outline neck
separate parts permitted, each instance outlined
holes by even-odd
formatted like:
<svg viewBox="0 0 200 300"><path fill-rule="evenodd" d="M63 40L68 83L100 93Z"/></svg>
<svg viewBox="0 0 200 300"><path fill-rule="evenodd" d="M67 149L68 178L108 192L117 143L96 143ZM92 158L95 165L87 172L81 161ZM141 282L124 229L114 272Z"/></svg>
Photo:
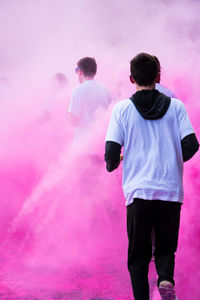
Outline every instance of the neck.
<svg viewBox="0 0 200 300"><path fill-rule="evenodd" d="M152 84L148 86L140 86L136 83L135 82L137 92L138 91L147 90L151 90L155 89L155 83Z"/></svg>
<svg viewBox="0 0 200 300"><path fill-rule="evenodd" d="M94 80L94 77L88 77L84 76L82 79L82 83L83 82L90 80Z"/></svg>

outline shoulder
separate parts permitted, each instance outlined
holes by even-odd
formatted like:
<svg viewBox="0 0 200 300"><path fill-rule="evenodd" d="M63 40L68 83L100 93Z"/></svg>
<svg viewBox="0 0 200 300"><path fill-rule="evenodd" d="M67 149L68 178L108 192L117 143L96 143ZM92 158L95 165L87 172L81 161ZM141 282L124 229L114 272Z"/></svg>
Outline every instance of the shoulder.
<svg viewBox="0 0 200 300"><path fill-rule="evenodd" d="M185 107L184 103L180 100L176 98L171 98L171 102L173 106L174 105L177 110L185 109Z"/></svg>
<svg viewBox="0 0 200 300"><path fill-rule="evenodd" d="M80 99L81 101L84 94L85 94L86 88L84 84L80 84L80 85L73 89L71 96L72 101L78 101Z"/></svg>
<svg viewBox="0 0 200 300"><path fill-rule="evenodd" d="M85 88L84 84L81 84L79 85L73 89L72 94L77 94L82 92Z"/></svg>
<svg viewBox="0 0 200 300"><path fill-rule="evenodd" d="M119 102L116 104L115 105L113 109L115 110L122 111L126 110L127 109L131 106L132 106L132 103L130 99L125 99L127 100L123 100Z"/></svg>
<svg viewBox="0 0 200 300"><path fill-rule="evenodd" d="M126 99L126 100L121 101L116 104L115 105L113 109L113 113L117 115L118 117L122 117L127 114L127 113L129 110L130 109L133 107L133 104L131 100L130 99Z"/></svg>
<svg viewBox="0 0 200 300"><path fill-rule="evenodd" d="M184 103L180 100L175 98L171 98L171 102L174 107L176 113L178 117L179 118L181 119L185 117L186 115L187 117L187 113Z"/></svg>
<svg viewBox="0 0 200 300"><path fill-rule="evenodd" d="M98 91L102 91L108 94L109 94L109 92L107 88L108 87L106 87L101 83L97 81L93 80L93 83L92 81L91 86L95 89L100 90Z"/></svg>

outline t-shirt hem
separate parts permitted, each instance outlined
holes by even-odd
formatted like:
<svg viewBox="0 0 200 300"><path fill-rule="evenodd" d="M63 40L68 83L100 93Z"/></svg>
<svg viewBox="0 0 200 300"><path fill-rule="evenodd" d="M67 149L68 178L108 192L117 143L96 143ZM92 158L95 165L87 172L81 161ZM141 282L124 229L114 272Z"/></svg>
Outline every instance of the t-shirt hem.
<svg viewBox="0 0 200 300"><path fill-rule="evenodd" d="M188 130L186 131L182 134L181 139L185 138L186 136L191 134L195 133L194 130Z"/></svg>
<svg viewBox="0 0 200 300"><path fill-rule="evenodd" d="M134 202L134 198L135 198L151 201L156 200L165 201L174 202L178 202L183 203L183 200L177 197L178 198L168 198L164 199L163 197L152 197L150 198L138 196L134 196L131 200L126 200L125 205L127 206Z"/></svg>
<svg viewBox="0 0 200 300"><path fill-rule="evenodd" d="M113 138L109 138L109 137L105 139L105 142L111 141L109 142L115 142L121 145L122 147L123 145L123 143L117 139Z"/></svg>

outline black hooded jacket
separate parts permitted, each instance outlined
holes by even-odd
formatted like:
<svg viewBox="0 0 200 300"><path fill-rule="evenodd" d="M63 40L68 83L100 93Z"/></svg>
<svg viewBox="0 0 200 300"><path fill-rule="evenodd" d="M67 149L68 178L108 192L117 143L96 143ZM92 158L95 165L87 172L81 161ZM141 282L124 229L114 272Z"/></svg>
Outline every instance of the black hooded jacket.
<svg viewBox="0 0 200 300"><path fill-rule="evenodd" d="M156 120L162 118L165 114L170 106L171 98L161 93L158 90L155 89L151 90L142 90L135 93L130 99L140 114L144 119L152 120ZM105 149L105 158L107 170L110 172L117 168L120 163L121 145L115 142L107 141ZM184 162L188 160L197 152L199 148L199 144L196 137L194 133L188 135L181 140L181 144L183 157Z"/></svg>

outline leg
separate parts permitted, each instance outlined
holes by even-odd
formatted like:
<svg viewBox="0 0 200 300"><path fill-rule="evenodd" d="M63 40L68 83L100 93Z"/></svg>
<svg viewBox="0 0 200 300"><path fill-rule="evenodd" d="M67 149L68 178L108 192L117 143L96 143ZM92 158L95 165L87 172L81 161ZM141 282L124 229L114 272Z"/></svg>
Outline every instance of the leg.
<svg viewBox="0 0 200 300"><path fill-rule="evenodd" d="M134 199L134 202L127 207L127 229L129 242L128 253L128 268L130 273L133 291L135 300L149 300L148 270L151 257L152 253L151 236L153 220L152 215L152 201L140 199Z"/></svg>
<svg viewBox="0 0 200 300"><path fill-rule="evenodd" d="M170 281L174 286L174 275L175 257L175 253L177 248L179 227L180 219L180 214L181 204L176 202L163 201L157 200L153 201L155 217L154 221L155 235L155 262L158 275L158 287L161 281Z"/></svg>

